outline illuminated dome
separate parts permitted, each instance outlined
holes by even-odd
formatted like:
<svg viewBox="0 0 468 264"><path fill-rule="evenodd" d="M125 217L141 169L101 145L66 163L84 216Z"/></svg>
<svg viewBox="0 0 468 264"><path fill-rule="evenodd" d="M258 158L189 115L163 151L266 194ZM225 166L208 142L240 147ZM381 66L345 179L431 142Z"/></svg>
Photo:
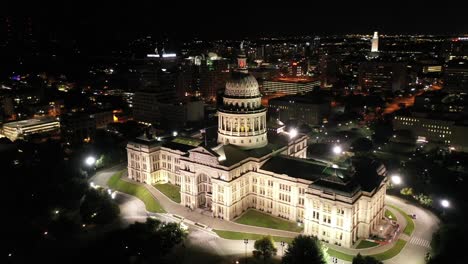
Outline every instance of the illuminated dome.
<svg viewBox="0 0 468 264"><path fill-rule="evenodd" d="M264 147L268 144L266 124L266 108L261 105L261 96L258 83L254 76L250 75L248 72L246 57L243 50L243 44L241 44L241 52L238 58L238 68L232 74L232 78L226 83L226 87L223 99L223 103L218 109L218 143L234 145L242 149L251 149Z"/></svg>
<svg viewBox="0 0 468 264"><path fill-rule="evenodd" d="M240 97L256 97L260 96L259 86L257 81L254 76L247 73L241 72L233 72L231 79L227 81L226 86L225 92L225 96Z"/></svg>

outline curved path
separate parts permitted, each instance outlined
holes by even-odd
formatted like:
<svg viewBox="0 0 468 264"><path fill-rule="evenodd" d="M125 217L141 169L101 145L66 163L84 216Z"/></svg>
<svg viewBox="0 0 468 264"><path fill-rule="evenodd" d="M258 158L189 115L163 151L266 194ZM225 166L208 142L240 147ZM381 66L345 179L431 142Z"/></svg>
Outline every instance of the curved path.
<svg viewBox="0 0 468 264"><path fill-rule="evenodd" d="M143 202L136 198L125 194L119 193L116 199L120 206L122 219L127 223L138 221L145 221L146 217L153 216L165 221L181 221L173 216L174 214L185 218L191 230L187 244L196 247L201 247L220 256L231 256L232 260L244 256L246 248L242 241L222 239L210 230L215 229L287 237L295 237L298 233L288 231L244 225L211 217L208 213L198 209L193 211L171 200L154 187L143 184L159 202L166 211L172 214L158 214L146 212ZM409 214L416 214L415 228L410 238L402 233L399 237L408 242L398 256L383 262L390 264L410 263L415 264L425 264L424 257L429 250L432 234L438 229L439 219L429 211L411 204L402 199L387 194L386 202L399 208ZM383 246L364 249L356 249L339 247L334 245L326 245L346 254L354 255L359 252L364 255L369 255L381 253L391 248L395 244L391 243ZM108 169L99 171L89 180L101 186L107 186L107 181L111 176L126 167L119 165ZM396 215L402 231L406 225L404 218L398 211L388 208ZM249 241L247 248L248 253L252 252L254 241ZM208 230L192 224L197 222L206 225ZM278 254L281 255L281 246L277 242ZM350 263L339 259L337 263Z"/></svg>

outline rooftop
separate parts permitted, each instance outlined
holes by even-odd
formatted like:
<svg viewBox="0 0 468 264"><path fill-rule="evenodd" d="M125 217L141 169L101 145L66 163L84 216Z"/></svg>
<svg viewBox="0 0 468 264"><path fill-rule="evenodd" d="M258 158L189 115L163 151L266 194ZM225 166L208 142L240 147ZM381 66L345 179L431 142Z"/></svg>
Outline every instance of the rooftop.
<svg viewBox="0 0 468 264"><path fill-rule="evenodd" d="M12 122L6 123L3 125L4 127L17 128L23 128L27 127L40 125L49 123L58 122L57 120L52 118L47 118L41 119L33 118L35 119L30 119Z"/></svg>

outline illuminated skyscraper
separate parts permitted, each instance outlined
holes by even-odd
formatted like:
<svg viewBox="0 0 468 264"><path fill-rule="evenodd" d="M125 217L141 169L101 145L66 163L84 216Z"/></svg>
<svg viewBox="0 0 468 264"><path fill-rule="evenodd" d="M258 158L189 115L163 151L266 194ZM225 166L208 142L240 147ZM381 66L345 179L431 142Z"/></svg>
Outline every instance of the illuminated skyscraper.
<svg viewBox="0 0 468 264"><path fill-rule="evenodd" d="M371 52L376 52L380 51L378 49L378 33L379 32L375 31L371 41Z"/></svg>

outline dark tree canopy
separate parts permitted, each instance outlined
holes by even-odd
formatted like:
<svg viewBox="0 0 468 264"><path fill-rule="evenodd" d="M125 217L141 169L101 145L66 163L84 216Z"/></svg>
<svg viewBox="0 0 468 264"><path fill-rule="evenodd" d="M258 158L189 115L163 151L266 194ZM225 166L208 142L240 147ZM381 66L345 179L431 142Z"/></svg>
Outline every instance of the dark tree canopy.
<svg viewBox="0 0 468 264"><path fill-rule="evenodd" d="M382 264L384 263L380 261L373 257L369 256L362 256L359 252L358 255L353 258L352 264Z"/></svg>
<svg viewBox="0 0 468 264"><path fill-rule="evenodd" d="M321 242L317 238L312 236L301 235L296 237L288 247L282 259L282 263L287 264L311 263L318 264L326 264L325 256L322 250Z"/></svg>
<svg viewBox="0 0 468 264"><path fill-rule="evenodd" d="M275 248L273 240L271 236L266 236L261 239L255 241L253 255L257 258L262 258L265 263L268 260L277 253L277 249Z"/></svg>

